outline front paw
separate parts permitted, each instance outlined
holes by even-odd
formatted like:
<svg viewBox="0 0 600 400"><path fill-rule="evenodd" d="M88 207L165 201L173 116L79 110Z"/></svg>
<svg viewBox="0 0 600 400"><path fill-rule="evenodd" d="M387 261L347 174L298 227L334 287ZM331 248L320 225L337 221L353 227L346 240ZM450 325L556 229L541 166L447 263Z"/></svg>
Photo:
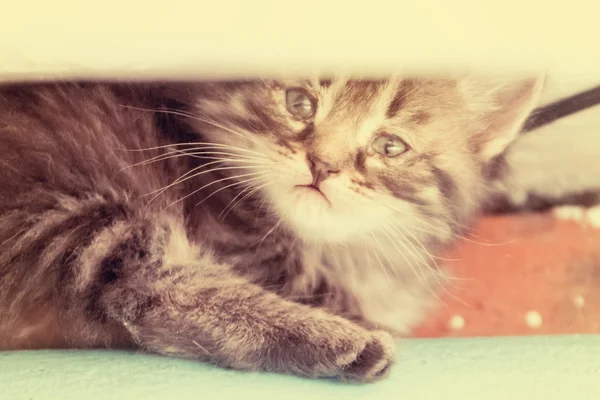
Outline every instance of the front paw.
<svg viewBox="0 0 600 400"><path fill-rule="evenodd" d="M382 331L370 331L344 319L338 318L327 321L315 321L312 325L300 330L304 333L299 337L297 333L293 334L294 338L287 337L287 361L292 363L291 368L294 372L314 377L334 377L345 381L362 382L372 382L385 378L388 374L394 361L395 351L394 341L391 335Z"/></svg>
<svg viewBox="0 0 600 400"><path fill-rule="evenodd" d="M363 343L362 349L355 353L346 354L353 359L350 363L342 364L343 368L339 376L343 380L363 382L373 382L387 377L394 361L395 351L395 346L391 335L382 331L375 331L370 333L369 337Z"/></svg>

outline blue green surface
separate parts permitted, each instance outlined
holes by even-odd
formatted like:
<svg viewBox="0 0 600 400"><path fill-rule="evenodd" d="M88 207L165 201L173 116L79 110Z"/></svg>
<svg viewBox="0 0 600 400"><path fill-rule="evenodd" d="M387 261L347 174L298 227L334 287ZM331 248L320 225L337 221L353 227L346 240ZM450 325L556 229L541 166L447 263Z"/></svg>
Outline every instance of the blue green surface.
<svg viewBox="0 0 600 400"><path fill-rule="evenodd" d="M414 399L461 399L466 400L511 399L569 400L600 399L600 336L575 335L571 336L453 339L406 340L400 344L400 356L389 378L379 383L367 385L353 385L324 380L310 380L287 376L229 371L194 362L150 355L110 351L34 351L0 352L0 400L77 399L170 399L174 400L195 399Z"/></svg>

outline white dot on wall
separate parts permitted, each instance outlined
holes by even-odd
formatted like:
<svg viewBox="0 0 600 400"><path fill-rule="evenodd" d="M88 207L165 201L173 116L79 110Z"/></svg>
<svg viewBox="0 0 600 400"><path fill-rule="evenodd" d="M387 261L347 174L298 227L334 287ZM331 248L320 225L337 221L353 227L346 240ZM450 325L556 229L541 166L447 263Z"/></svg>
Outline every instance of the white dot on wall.
<svg viewBox="0 0 600 400"><path fill-rule="evenodd" d="M595 228L600 228L600 206L595 206L589 209L588 208L587 216L587 220L590 225Z"/></svg>
<svg viewBox="0 0 600 400"><path fill-rule="evenodd" d="M584 208L577 206L560 206L553 208L552 212L555 218L562 220L568 220L580 222L584 219Z"/></svg>
<svg viewBox="0 0 600 400"><path fill-rule="evenodd" d="M582 308L585 304L585 300L582 296L578 295L573 298L573 302L576 307L578 308Z"/></svg>
<svg viewBox="0 0 600 400"><path fill-rule="evenodd" d="M525 321L527 325L531 328L539 328L542 324L543 320L541 315L536 311L528 311L525 315Z"/></svg>
<svg viewBox="0 0 600 400"><path fill-rule="evenodd" d="M450 318L450 319L448 323L449 326L452 330L457 331L463 329L465 325L465 321L463 317L459 315L455 315Z"/></svg>

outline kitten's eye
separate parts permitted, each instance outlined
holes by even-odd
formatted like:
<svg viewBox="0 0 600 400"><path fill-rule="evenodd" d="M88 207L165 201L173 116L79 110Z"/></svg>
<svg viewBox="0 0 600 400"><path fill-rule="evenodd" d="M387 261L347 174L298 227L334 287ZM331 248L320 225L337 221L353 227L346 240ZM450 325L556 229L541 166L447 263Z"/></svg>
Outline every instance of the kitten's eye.
<svg viewBox="0 0 600 400"><path fill-rule="evenodd" d="M404 153L410 149L400 138L385 134L387 135L381 135L374 140L371 145L374 151L382 155L389 157L394 157Z"/></svg>
<svg viewBox="0 0 600 400"><path fill-rule="evenodd" d="M293 115L303 119L308 119L314 116L316 109L316 101L308 92L303 89L297 88L287 90L286 95L286 106L288 111Z"/></svg>

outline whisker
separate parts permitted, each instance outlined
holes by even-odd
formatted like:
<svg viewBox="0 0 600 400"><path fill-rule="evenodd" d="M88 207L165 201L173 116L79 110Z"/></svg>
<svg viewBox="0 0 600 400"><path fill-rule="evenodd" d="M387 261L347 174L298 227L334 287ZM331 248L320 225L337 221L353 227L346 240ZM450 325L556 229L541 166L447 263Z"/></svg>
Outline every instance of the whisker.
<svg viewBox="0 0 600 400"><path fill-rule="evenodd" d="M212 185L226 180L235 179L242 177L256 175L261 173L259 171L254 173L245 174L239 175L226 177L215 181L212 181L184 196L170 203L170 204L165 207L168 208L182 201L200 191L207 187ZM199 173L195 174L195 176L209 172L211 171L204 171ZM158 193L153 199L157 197L161 193ZM217 168L213 170L221 169L222 168ZM194 176L185 179L190 179ZM230 167L226 169L231 169Z"/></svg>
<svg viewBox="0 0 600 400"><path fill-rule="evenodd" d="M276 224L266 233L258 243L255 254L256 253L257 253L259 249L262 244L270 234L276 230L280 225L283 221L283 217L280 217ZM256 243L249 245L249 248L256 244Z"/></svg>
<svg viewBox="0 0 600 400"><path fill-rule="evenodd" d="M393 232L389 232L387 226L382 226L382 231L386 236L399 253L401 253L403 258L405 258L405 261L409 262L404 255L404 251L403 251L398 248L398 244L402 245L402 246L407 253L410 254L417 263L418 265L418 257L411 251L406 246L406 238L398 238L396 236L393 240L390 235L391 233L393 237ZM422 273L418 275L424 279L420 282L426 285L426 277L424 273L421 268L418 270ZM412 268L416 275L416 271L413 267L412 263L410 263L411 268ZM426 264L425 260L421 258L420 261Z"/></svg>
<svg viewBox="0 0 600 400"><path fill-rule="evenodd" d="M163 154L158 155L146 160L135 163L124 167L119 170L116 174L117 175L128 169L153 163L172 158L182 157L187 155L181 152L175 151L171 151L171 152Z"/></svg>
<svg viewBox="0 0 600 400"><path fill-rule="evenodd" d="M243 177L259 175L262 172L255 172L253 173L249 173L233 176L226 177L210 182L195 190L180 200L182 200L208 187L221 182L229 180L236 180ZM197 206L201 204L217 193L221 191L234 186L241 185L249 181L249 180L243 180L241 181L237 181L231 184L222 187L205 197L200 201L195 205ZM250 180L254 179L259 179L259 177L250 179Z"/></svg>
<svg viewBox="0 0 600 400"><path fill-rule="evenodd" d="M203 147L194 147L183 150L177 150L180 151L185 152L191 155L202 154L221 154L234 156L245 159L251 160L255 160L273 163L275 161L268 159L265 155L253 156L238 153L239 149L230 149L212 146L205 146ZM217 150L219 151L203 152L197 152L197 150L203 151L206 150Z"/></svg>
<svg viewBox="0 0 600 400"><path fill-rule="evenodd" d="M255 224L258 220L259 216L260 216L264 205L266 201L266 197L268 196L265 196L261 202L258 208L258 212L256 213ZM271 211L273 203L273 196L269 196L269 201L267 205L267 209L266 214L269 214Z"/></svg>
<svg viewBox="0 0 600 400"><path fill-rule="evenodd" d="M245 187L228 203L217 217L219 219L225 219L229 212L227 211L231 205L231 210L233 210L237 204L237 202L233 204L236 199L248 192L249 193L251 194L254 187L252 184L248 184L250 185L245 185ZM222 214L225 213L225 215Z"/></svg>
<svg viewBox="0 0 600 400"><path fill-rule="evenodd" d="M444 230L414 215L407 213L388 204L384 204L382 205L400 214L404 218L411 218L416 221L420 223L430 227L434 229L434 232L443 232L460 239L465 241L484 246L494 247L501 246L514 242L514 240L509 241L504 243L487 243L475 241L461 235L454 233L450 227L446 233ZM433 232L417 227L412 227L411 229L429 234Z"/></svg>
<svg viewBox="0 0 600 400"><path fill-rule="evenodd" d="M393 284L394 281L392 281L387 271L387 268L385 267L378 254L376 250L374 253L375 257L379 263L380 267L380 268L386 277L388 281L389 282ZM371 236L374 241L378 245L390 264L391 266L391 261L387 256L386 252L385 251L371 230L369 230L369 232ZM397 271L396 271L392 269L396 276L396 278L398 278ZM371 247L367 245L367 248Z"/></svg>
<svg viewBox="0 0 600 400"><path fill-rule="evenodd" d="M142 196L146 196L154 194L158 192L158 194L162 193L169 188L182 182L188 179L195 177L195 172L203 168L211 165L223 163L220 160L218 161L210 162L206 164L200 165L188 171L176 179L171 183L161 188L152 191ZM207 173L213 170L211 169L203 173ZM158 195L154 197L149 201L154 200ZM188 177L190 178L185 178Z"/></svg>
<svg viewBox="0 0 600 400"><path fill-rule="evenodd" d="M237 179L241 177L248 176L252 176L262 174L261 176L247 180L239 182L234 182L233 184L227 185L216 190L196 204L196 206L201 204L208 199L217 193L221 191L234 186L252 181L263 179L265 175L263 172L255 172L253 173L245 174L234 176L235 177L224 178L206 185L202 188L195 191L200 190L215 183L230 179Z"/></svg>
<svg viewBox="0 0 600 400"><path fill-rule="evenodd" d="M196 178L202 175L213 172L225 170L238 169L243 169L249 166L232 166L226 167L212 168L208 170L196 173L195 172L201 169L210 165L217 164L222 164L228 161L227 160L219 159L219 160L208 163L194 168L184 174L178 178L170 184L162 188L155 190L144 195L147 196L156 193L156 195L148 202L150 203L160 195L170 188L174 186L184 182L190 179ZM259 168L262 166L255 166L253 168ZM192 195L193 193L189 194Z"/></svg>
<svg viewBox="0 0 600 400"><path fill-rule="evenodd" d="M254 143L262 146L268 148L265 144L258 141L250 137L225 126L214 121L207 119L201 117L190 113L166 108L156 109L146 109L137 107L121 105L126 108L135 109L140 111L155 112L161 112L167 114L176 115L185 117L202 122L206 123L220 129L224 130L228 132L242 137Z"/></svg>
<svg viewBox="0 0 600 400"><path fill-rule="evenodd" d="M430 268L432 273L439 275L445 279L451 279L442 273L435 259L431 253L421 243L415 235L411 233L409 229L403 230L400 224L388 224L386 228L391 230L397 234L402 236L403 243L405 243L411 247L416 253L421 261ZM431 268L428 262L423 256L421 250L423 251L431 261L435 268ZM419 244L421 251L416 247L413 241ZM410 238L406 236L409 234Z"/></svg>
<svg viewBox="0 0 600 400"><path fill-rule="evenodd" d="M227 154L225 153L207 153L207 156L201 155L190 154L190 155L200 159L207 160L221 160L229 162L233 162L246 163L258 165L272 165L276 163L266 160L260 160L256 161L254 159L238 157L234 154L232 155L238 158L226 158L213 156L213 154ZM200 154L202 153L197 153Z"/></svg>
<svg viewBox="0 0 600 400"><path fill-rule="evenodd" d="M420 265L425 265L429 270L432 274L438 285L448 296L466 306L470 306L466 302L461 299L457 297L449 291L444 283L440 281L440 276L445 279L448 279L444 274L439 272L432 268L429 264L422 256L418 250L414 246L406 237L402 232L398 231L398 233L402 236L404 240L400 240L398 241L403 247L413 258L419 266L419 260L423 263ZM413 251L408 250L407 244L410 244L413 249ZM419 268L424 278L426 274ZM437 292L436 295L437 298Z"/></svg>
<svg viewBox="0 0 600 400"><path fill-rule="evenodd" d="M234 208L256 192L269 184L271 182L267 182L257 187L252 188L251 186L247 188L246 188L237 195L232 200L223 211L219 214L218 218L226 218L226 217ZM234 204L232 204L234 201L248 189L250 189L250 191L243 197ZM226 212L224 215L222 213ZM229 211L226 210L229 208Z"/></svg>
<svg viewBox="0 0 600 400"><path fill-rule="evenodd" d="M186 150L176 150L163 154L155 156L147 160L141 161L122 168L122 169L117 172L117 175L127 169L139 166L147 165L152 163L186 156L203 159L211 159L215 160L219 158L215 157L206 157L209 156L224 155L233 157L237 157L234 159L229 160L241 162L244 161L252 161L266 165L269 164L273 164L274 162L264 158L261 159L252 157L242 156L236 153L218 152L210 151L212 152L199 152L201 151L187 152L195 149L188 149Z"/></svg>
<svg viewBox="0 0 600 400"><path fill-rule="evenodd" d="M443 300L427 281L425 274L421 268L416 268L410 260L406 256L403 251L399 249L395 241L384 231L383 232L387 237L388 239L404 259L415 275L423 285L436 299L445 304ZM387 254L383 248L382 247L382 253ZM402 242L403 241L399 241L402 245L406 248ZM392 263L391 262L388 258L388 262ZM409 252L409 254L413 254Z"/></svg>
<svg viewBox="0 0 600 400"><path fill-rule="evenodd" d="M173 143L165 145L143 148L131 148L133 149L115 147L116 151L117 150L133 152L141 152L164 149L174 148L180 146L206 146L206 148L223 148L232 150L236 151L252 153L253 154L264 157L264 154L258 152L243 148L227 144L222 143L208 142L186 142L182 143ZM183 149L180 151L184 151L187 149Z"/></svg>
<svg viewBox="0 0 600 400"><path fill-rule="evenodd" d="M390 225L389 227L394 230L398 233L402 235L406 240L414 249L420 253L413 243L413 241L419 246L432 262L435 267L432 271L447 280L458 281L473 280L469 278L460 278L449 276L443 273L441 268L437 265L436 259L448 261L448 260L455 261L461 261L459 260L454 260L437 257L430 252L421 242L415 235L411 233L409 229L407 229L404 232L399 224L398 226ZM413 239L412 241L405 236L408 235ZM427 264L426 260L422 261Z"/></svg>

